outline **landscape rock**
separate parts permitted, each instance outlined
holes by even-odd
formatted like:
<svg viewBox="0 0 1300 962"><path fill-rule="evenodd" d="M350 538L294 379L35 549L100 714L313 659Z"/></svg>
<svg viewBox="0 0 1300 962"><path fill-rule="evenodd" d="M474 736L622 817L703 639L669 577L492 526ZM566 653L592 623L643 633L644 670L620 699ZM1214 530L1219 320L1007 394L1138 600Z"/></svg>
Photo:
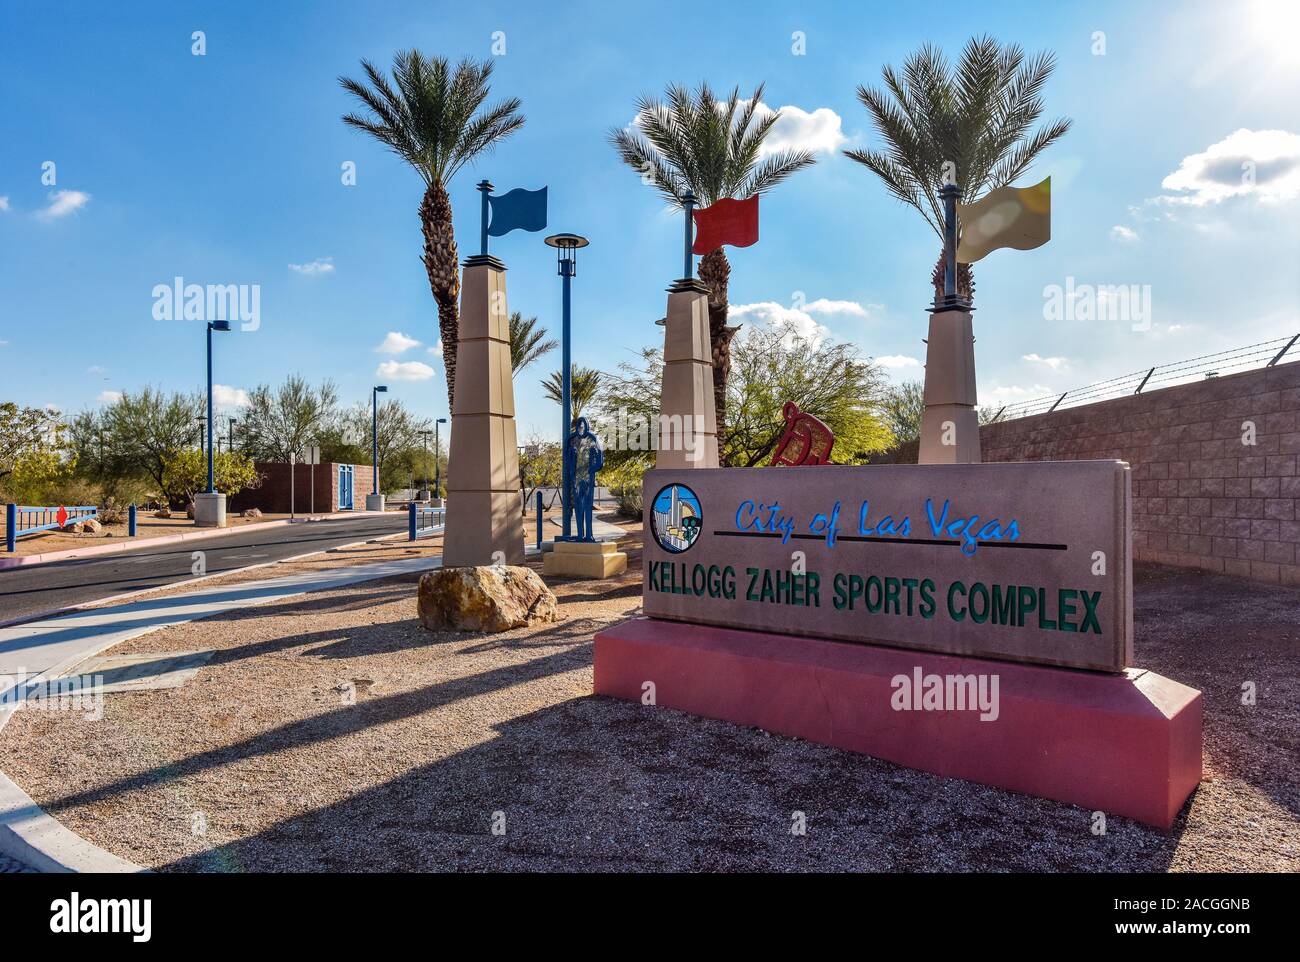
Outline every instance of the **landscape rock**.
<svg viewBox="0 0 1300 962"><path fill-rule="evenodd" d="M442 568L423 574L418 585L417 614L423 627L432 631L458 630L467 631L498 632L531 625L559 620L556 598L537 573L527 567L502 565Z"/></svg>
<svg viewBox="0 0 1300 962"><path fill-rule="evenodd" d="M170 509L163 507L154 512L153 517L161 519L168 519L172 517L172 513Z"/></svg>
<svg viewBox="0 0 1300 962"><path fill-rule="evenodd" d="M263 516L259 508L250 508L242 511L242 517L249 519L257 519Z"/></svg>
<svg viewBox="0 0 1300 962"><path fill-rule="evenodd" d="M66 533L81 534L96 534L102 531L102 525L97 519L93 518L86 518L88 519L72 521L63 527L62 531Z"/></svg>

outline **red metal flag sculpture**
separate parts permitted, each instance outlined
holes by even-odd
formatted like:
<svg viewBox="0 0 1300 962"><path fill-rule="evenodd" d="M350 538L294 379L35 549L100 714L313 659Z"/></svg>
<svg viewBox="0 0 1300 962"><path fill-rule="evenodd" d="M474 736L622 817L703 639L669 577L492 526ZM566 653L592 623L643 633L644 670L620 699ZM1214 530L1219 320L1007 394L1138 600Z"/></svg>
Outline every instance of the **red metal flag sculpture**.
<svg viewBox="0 0 1300 962"><path fill-rule="evenodd" d="M771 465L780 464L794 466L828 464L834 441L833 431L815 416L801 411L794 402L786 402L783 406L783 416L786 422L786 428L776 448Z"/></svg>
<svg viewBox="0 0 1300 962"><path fill-rule="evenodd" d="M758 240L758 194L743 200L723 198L709 207L692 211L697 229L692 252L698 255L707 254L722 246L745 247L755 244Z"/></svg>

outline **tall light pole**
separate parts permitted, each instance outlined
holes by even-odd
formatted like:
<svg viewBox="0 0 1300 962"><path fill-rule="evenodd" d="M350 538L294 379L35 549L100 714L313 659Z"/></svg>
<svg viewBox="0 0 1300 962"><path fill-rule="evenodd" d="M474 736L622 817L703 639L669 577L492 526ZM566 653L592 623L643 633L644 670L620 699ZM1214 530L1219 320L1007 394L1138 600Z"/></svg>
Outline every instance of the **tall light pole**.
<svg viewBox="0 0 1300 962"><path fill-rule="evenodd" d="M428 466L428 436L434 432L426 430L422 430L418 432L422 439L424 458L424 470L422 476L422 491L428 491L428 484L427 472Z"/></svg>
<svg viewBox="0 0 1300 962"><path fill-rule="evenodd" d="M228 451L233 455L235 450L233 436L234 438L234 427L238 420L232 417L228 419Z"/></svg>
<svg viewBox="0 0 1300 962"><path fill-rule="evenodd" d="M388 390L387 386L373 386L372 391L372 470L373 478L372 495L379 496L378 478L377 427L377 393L386 393Z"/></svg>
<svg viewBox="0 0 1300 962"><path fill-rule="evenodd" d="M231 323L226 320L215 320L206 323L206 347L207 379L206 416L199 419L201 449L206 447L207 471L207 483L205 491L194 496L195 521L197 525L224 527L226 519L225 495L217 492L215 486L214 454L215 442L215 411L213 391L213 332L231 332Z"/></svg>
<svg viewBox="0 0 1300 962"><path fill-rule="evenodd" d="M440 462L439 425L447 422L447 418L439 418L435 420L435 450L434 454L435 460L435 484L433 498L440 498Z"/></svg>
<svg viewBox="0 0 1300 962"><path fill-rule="evenodd" d="M562 424L561 441L562 467L562 540L568 541L571 537L571 509L570 490L572 482L570 475L567 453L569 435L572 428L571 407L571 282L576 273L576 251L589 245L589 241L580 235L569 233L561 233L545 237L545 243L557 249L558 261L558 272L562 279Z"/></svg>

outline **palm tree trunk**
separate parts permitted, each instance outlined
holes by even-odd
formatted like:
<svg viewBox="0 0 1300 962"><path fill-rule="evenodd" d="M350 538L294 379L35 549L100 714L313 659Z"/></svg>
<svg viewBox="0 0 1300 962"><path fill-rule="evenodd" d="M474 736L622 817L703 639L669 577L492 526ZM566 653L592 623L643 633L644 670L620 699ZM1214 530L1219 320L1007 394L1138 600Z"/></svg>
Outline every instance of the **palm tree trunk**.
<svg viewBox="0 0 1300 962"><path fill-rule="evenodd" d="M723 249L718 248L702 257L699 267L700 280L709 288L708 302L715 402L717 440L720 456L723 449L726 430L726 388L730 370L730 344L740 325L728 326L728 294L730 265Z"/></svg>
<svg viewBox="0 0 1300 962"><path fill-rule="evenodd" d="M435 183L426 189L419 211L424 242L423 260L433 296L437 306L448 397L449 413L453 411L457 351L459 326L458 303L460 284L457 246L454 237L450 199L442 183Z"/></svg>
<svg viewBox="0 0 1300 962"><path fill-rule="evenodd" d="M958 262L956 280L956 293L966 298L969 303L973 304L974 285L972 265ZM932 282L935 294L934 303L939 305L944 295L945 254L941 251L932 275Z"/></svg>

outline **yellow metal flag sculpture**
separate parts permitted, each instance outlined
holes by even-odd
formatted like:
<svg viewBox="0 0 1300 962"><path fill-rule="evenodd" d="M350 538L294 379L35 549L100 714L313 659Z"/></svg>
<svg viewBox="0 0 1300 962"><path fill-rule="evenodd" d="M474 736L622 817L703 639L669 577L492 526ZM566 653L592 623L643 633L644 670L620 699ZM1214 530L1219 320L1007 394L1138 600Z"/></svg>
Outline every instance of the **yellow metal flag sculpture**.
<svg viewBox="0 0 1300 962"><path fill-rule="evenodd" d="M956 205L961 234L956 257L957 262L968 264L978 261L995 249L1010 248L1025 250L1040 247L1050 239L1051 225L1050 181L1050 176L1035 186L1023 188L1007 186L995 189L973 203Z"/></svg>

